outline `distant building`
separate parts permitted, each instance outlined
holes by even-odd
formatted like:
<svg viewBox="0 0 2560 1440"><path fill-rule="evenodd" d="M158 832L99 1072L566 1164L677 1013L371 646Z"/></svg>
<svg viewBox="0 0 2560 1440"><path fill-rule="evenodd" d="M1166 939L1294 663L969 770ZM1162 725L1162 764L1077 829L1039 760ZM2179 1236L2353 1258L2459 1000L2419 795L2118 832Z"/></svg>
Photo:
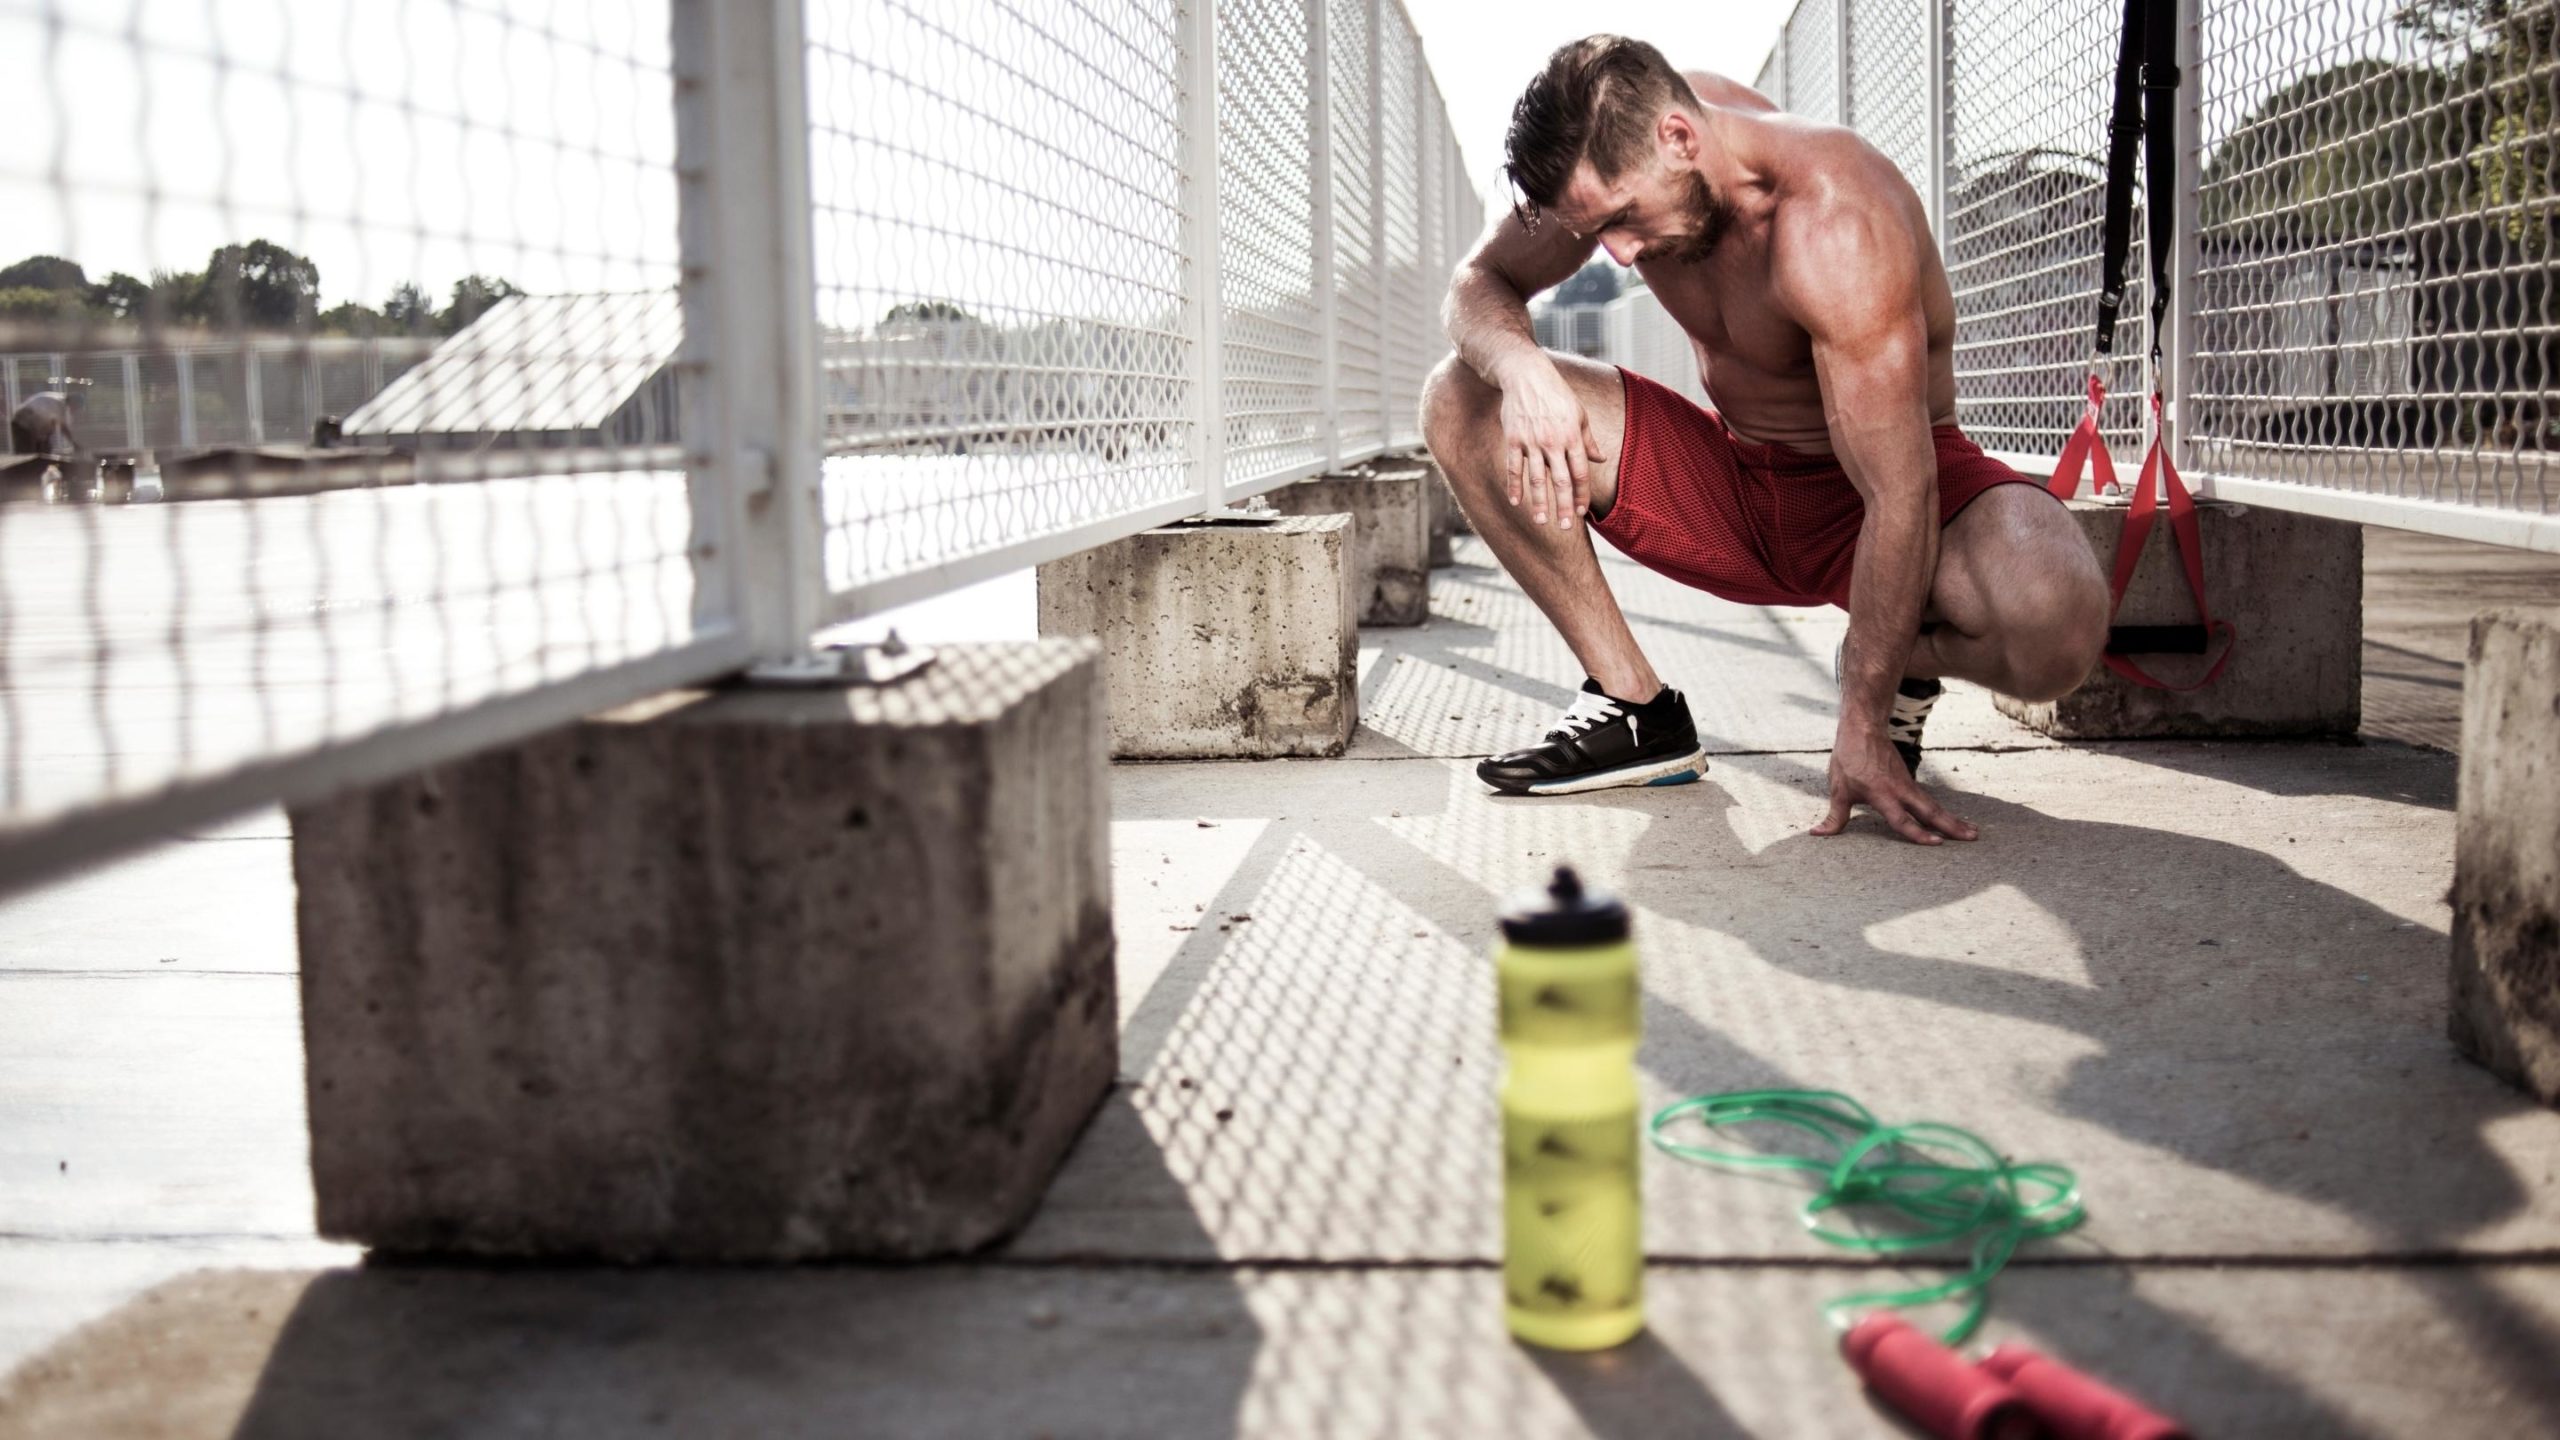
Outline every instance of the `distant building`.
<svg viewBox="0 0 2560 1440"><path fill-rule="evenodd" d="M672 366L683 337L682 307L672 290L622 294L517 296L501 301L344 419L341 429L349 443L385 445L402 450L635 446L675 443L679 432L680 382Z"/></svg>

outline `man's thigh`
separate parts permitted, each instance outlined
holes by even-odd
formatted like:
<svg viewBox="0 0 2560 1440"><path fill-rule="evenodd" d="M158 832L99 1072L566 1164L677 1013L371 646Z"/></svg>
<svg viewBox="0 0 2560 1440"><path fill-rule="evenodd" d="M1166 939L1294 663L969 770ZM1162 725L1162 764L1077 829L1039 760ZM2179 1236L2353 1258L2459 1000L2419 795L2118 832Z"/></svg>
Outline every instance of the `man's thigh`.
<svg viewBox="0 0 2560 1440"><path fill-rule="evenodd" d="M1588 420L1596 448L1603 458L1591 468L1591 505L1594 515L1606 510L1615 493L1625 411L1623 380L1614 366L1551 350L1545 352L1577 397ZM1501 392L1462 369L1465 384L1477 397L1466 410L1472 416L1466 441L1467 462L1478 467L1499 486L1507 486L1510 470L1500 427Z"/></svg>
<svg viewBox="0 0 2560 1440"><path fill-rule="evenodd" d="M1930 599L1929 618L1950 624L1963 633L1978 635L2016 625L2029 625L2060 607L2104 596L2105 580L2094 552L2071 511L2035 484L2001 484L1984 491L1947 523L1942 532L1939 561Z"/></svg>

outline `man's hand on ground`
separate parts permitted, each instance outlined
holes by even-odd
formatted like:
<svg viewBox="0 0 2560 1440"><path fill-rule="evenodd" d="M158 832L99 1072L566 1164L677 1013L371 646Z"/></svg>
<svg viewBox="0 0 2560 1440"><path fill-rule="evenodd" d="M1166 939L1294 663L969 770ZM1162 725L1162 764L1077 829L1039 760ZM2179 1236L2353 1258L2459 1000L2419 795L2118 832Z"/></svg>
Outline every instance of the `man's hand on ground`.
<svg viewBox="0 0 2560 1440"><path fill-rule="evenodd" d="M1866 804L1897 834L1914 844L1937 845L1945 838L1971 841L1979 834L1972 825L1943 808L1912 778L1883 732L1861 730L1839 734L1831 755L1828 772L1830 801L1827 815L1810 832L1818 836L1837 835L1845 829L1855 804Z"/></svg>
<svg viewBox="0 0 2560 1440"><path fill-rule="evenodd" d="M1569 529L1589 505L1591 467L1606 460L1590 428L1589 418L1574 391L1542 353L1503 375L1501 416L1509 501L1516 506L1527 503L1533 523L1544 526L1552 515L1558 527Z"/></svg>

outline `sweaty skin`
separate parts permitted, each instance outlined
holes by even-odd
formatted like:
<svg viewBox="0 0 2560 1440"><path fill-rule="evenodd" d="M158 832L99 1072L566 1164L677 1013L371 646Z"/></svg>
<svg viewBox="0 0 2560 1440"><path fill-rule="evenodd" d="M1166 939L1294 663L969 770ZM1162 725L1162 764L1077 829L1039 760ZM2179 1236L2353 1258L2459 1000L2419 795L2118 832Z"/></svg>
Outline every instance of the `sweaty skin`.
<svg viewBox="0 0 2560 1440"><path fill-rule="evenodd" d="M1569 278L1597 249L1636 269L1690 338L1707 394L1729 428L1745 439L1835 456L1866 504L1853 570L1839 722L1830 767L1830 806L1813 833L1836 834L1861 802L1906 839L1929 844L1977 833L1919 788L1890 747L1885 724L1901 676L1961 675L2013 694L2060 693L2084 675L2104 634L2104 594L2093 559L2058 506L2031 514L2017 487L1999 487L1972 503L1945 532L1986 552L1942 569L1932 425L1954 423L1954 302L1919 198L1891 163L1849 131L1783 114L1752 89L1710 73L1688 73L1701 105L1674 104L1657 119L1653 153L1605 181L1586 161L1534 224L1504 213L1455 274L1444 315L1461 364L1498 393L1504 495L1538 531L1568 531L1614 498L1614 375L1600 380L1537 346L1525 299ZM1661 687L1590 563L1525 532L1502 558L1543 603L1608 693L1642 699ZM2010 565L2059 575L2052 644L1993 614Z"/></svg>

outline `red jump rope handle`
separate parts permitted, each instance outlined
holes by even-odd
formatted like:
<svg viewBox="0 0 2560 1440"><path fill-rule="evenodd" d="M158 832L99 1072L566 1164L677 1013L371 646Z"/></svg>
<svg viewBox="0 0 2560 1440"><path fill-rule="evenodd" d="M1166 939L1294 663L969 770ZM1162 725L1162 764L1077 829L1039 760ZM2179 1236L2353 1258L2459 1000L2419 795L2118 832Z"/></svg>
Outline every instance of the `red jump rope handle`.
<svg viewBox="0 0 2560 1440"><path fill-rule="evenodd" d="M2014 1344L2000 1345L1980 1362L1979 1369L2009 1386L2043 1420L2057 1440L2189 1440L2185 1428L2121 1392L2047 1356Z"/></svg>
<svg viewBox="0 0 2560 1440"><path fill-rule="evenodd" d="M1863 1317L1842 1339L1844 1356L1866 1385L1899 1414L1937 1440L2025 1440L2042 1432L2019 1392L2002 1379L1965 1362L1959 1354L1886 1312L1875 1312Z"/></svg>

